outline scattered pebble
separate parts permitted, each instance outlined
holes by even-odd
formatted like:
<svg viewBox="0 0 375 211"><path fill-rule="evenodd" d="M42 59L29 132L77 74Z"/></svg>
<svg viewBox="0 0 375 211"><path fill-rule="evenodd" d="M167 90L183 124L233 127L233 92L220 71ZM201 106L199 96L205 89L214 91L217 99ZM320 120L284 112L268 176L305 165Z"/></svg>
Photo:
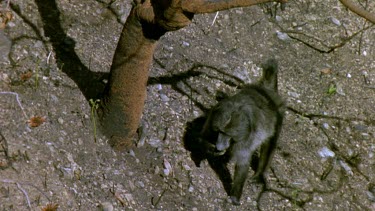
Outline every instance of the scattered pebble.
<svg viewBox="0 0 375 211"><path fill-rule="evenodd" d="M287 94L292 97L295 98L299 98L300 96L301 95L295 92L288 91Z"/></svg>
<svg viewBox="0 0 375 211"><path fill-rule="evenodd" d="M100 210L103 211L112 211L113 209L113 205L109 202L104 202L100 204Z"/></svg>
<svg viewBox="0 0 375 211"><path fill-rule="evenodd" d="M184 170L189 171L191 171L192 170L190 166L186 164L183 165Z"/></svg>
<svg viewBox="0 0 375 211"><path fill-rule="evenodd" d="M191 185L189 185L188 191L191 192L193 192L194 191L194 187Z"/></svg>
<svg viewBox="0 0 375 211"><path fill-rule="evenodd" d="M162 144L161 140L157 139L150 139L149 141L148 139L148 144L155 148L157 148L162 145Z"/></svg>
<svg viewBox="0 0 375 211"><path fill-rule="evenodd" d="M135 202L133 198L132 194L128 193L126 194L124 194L125 199L130 203L133 204L135 204Z"/></svg>
<svg viewBox="0 0 375 211"><path fill-rule="evenodd" d="M134 191L136 187L135 186L133 182L134 181L128 180L129 187L131 191Z"/></svg>
<svg viewBox="0 0 375 211"><path fill-rule="evenodd" d="M167 102L170 101L169 97L166 95L162 93L161 92L160 97L163 102Z"/></svg>
<svg viewBox="0 0 375 211"><path fill-rule="evenodd" d="M137 181L137 186L143 188L145 187L145 184L141 181Z"/></svg>
<svg viewBox="0 0 375 211"><path fill-rule="evenodd" d="M58 121L60 125L64 124L64 120L60 117L56 120Z"/></svg>
<svg viewBox="0 0 375 211"><path fill-rule="evenodd" d="M345 94L342 84L336 83L336 93L338 93L340 95L345 96Z"/></svg>
<svg viewBox="0 0 375 211"><path fill-rule="evenodd" d="M356 124L354 127L355 130L360 131L366 131L368 127L366 125Z"/></svg>
<svg viewBox="0 0 375 211"><path fill-rule="evenodd" d="M328 148L327 147L323 147L318 153L322 158L334 157L335 155L335 153Z"/></svg>
<svg viewBox="0 0 375 211"><path fill-rule="evenodd" d="M189 47L190 45L191 44L185 41L182 41L182 45L185 47Z"/></svg>
<svg viewBox="0 0 375 211"><path fill-rule="evenodd" d="M276 31L276 34L279 39L285 41L289 41L291 39L288 34L284 33L285 32Z"/></svg>
<svg viewBox="0 0 375 211"><path fill-rule="evenodd" d="M130 156L135 157L135 153L131 148L129 151L129 155L132 155Z"/></svg>
<svg viewBox="0 0 375 211"><path fill-rule="evenodd" d="M348 164L341 160L339 162L341 166L348 174L352 176L353 174L353 172Z"/></svg>
<svg viewBox="0 0 375 211"><path fill-rule="evenodd" d="M333 23L338 26L341 26L341 22L337 19L333 17L331 17L331 19L332 23Z"/></svg>
<svg viewBox="0 0 375 211"><path fill-rule="evenodd" d="M159 174L160 173L160 169L159 166L155 166L154 170L154 174Z"/></svg>
<svg viewBox="0 0 375 211"><path fill-rule="evenodd" d="M165 176L168 176L172 171L172 167L168 160L166 159L164 159L164 167L163 172Z"/></svg>
<svg viewBox="0 0 375 211"><path fill-rule="evenodd" d="M329 129L330 128L328 123L323 123L323 128L325 129Z"/></svg>

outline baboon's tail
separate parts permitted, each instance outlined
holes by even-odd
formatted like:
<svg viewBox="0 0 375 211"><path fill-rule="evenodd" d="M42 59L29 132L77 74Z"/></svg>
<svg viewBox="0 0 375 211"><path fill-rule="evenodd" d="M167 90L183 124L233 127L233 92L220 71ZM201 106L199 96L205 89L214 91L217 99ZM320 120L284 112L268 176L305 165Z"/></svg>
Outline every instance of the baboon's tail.
<svg viewBox="0 0 375 211"><path fill-rule="evenodd" d="M278 65L276 60L274 59L268 59L267 62L262 65L263 71L263 75L261 80L260 83L267 88L277 91L277 79Z"/></svg>

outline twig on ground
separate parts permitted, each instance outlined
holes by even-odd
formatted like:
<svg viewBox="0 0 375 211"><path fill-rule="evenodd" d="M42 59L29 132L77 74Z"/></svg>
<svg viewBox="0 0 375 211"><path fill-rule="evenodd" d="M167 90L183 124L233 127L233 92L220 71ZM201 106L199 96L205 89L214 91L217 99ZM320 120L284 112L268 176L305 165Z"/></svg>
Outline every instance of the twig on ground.
<svg viewBox="0 0 375 211"><path fill-rule="evenodd" d="M374 26L375 25L372 25L365 27L346 38L341 42L332 46L330 46L326 44L321 40L315 37L299 32L287 30L282 30L282 32L287 33L290 38L296 40L309 47L319 52L320 53L330 53L337 49L342 47L350 41L359 34L362 33L367 30ZM319 43L328 49L319 49L321 48L315 46L309 42L305 41L305 40L295 36L291 35L292 34L296 34L300 35L309 39L313 39L314 41Z"/></svg>
<svg viewBox="0 0 375 211"><path fill-rule="evenodd" d="M31 209L31 206L29 198L27 192L23 189L19 183L16 183L18 189L22 191L21 192L25 195L27 202L28 208Z"/></svg>
<svg viewBox="0 0 375 211"><path fill-rule="evenodd" d="M8 183L15 184L18 186L19 185L25 185L30 186L34 188L38 191L49 201L51 201L50 199L41 189L34 185L30 183L24 182L17 182L13 180L7 179L3 179L5 180L0 180L0 182L4 183Z"/></svg>
<svg viewBox="0 0 375 211"><path fill-rule="evenodd" d="M5 91L4 92L0 92L0 94L11 94L16 96L16 100L18 104L22 111L25 118L28 119L28 118L21 103L19 99L19 97L18 93L13 92L9 92Z"/></svg>
<svg viewBox="0 0 375 211"><path fill-rule="evenodd" d="M211 25L212 26L213 26L218 16L219 12L216 12L216 14Z"/></svg>
<svg viewBox="0 0 375 211"><path fill-rule="evenodd" d="M326 115L321 114L305 113L289 106L287 106L287 109L299 115L310 119L314 118L331 119L343 121L347 122L356 121L361 121L366 123L367 124L371 125L375 125L375 121L374 120L370 120L359 118L350 118L352 117L347 118L343 117Z"/></svg>

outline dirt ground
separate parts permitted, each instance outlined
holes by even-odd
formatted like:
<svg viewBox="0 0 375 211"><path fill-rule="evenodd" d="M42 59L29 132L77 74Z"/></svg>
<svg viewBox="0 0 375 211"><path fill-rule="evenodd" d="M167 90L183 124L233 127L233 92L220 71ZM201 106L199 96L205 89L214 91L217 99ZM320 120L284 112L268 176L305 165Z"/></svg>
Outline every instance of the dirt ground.
<svg viewBox="0 0 375 211"><path fill-rule="evenodd" d="M369 23L344 8L338 0L290 0L284 11L272 4L230 10L212 14L196 15L192 24L181 30L167 34L160 40L150 72L148 95L142 120L142 133L137 147L128 152L121 153L113 151L93 123L94 115L89 103L69 75L61 71L62 65L69 65L74 72L85 71L91 74L108 73L121 28L131 7L131 1L87 0L49 0L41 1L20 0L12 2L11 7L14 17L0 33L0 210L40 210L48 205L58 205L58 210L236 210L370 210L375 211L375 28ZM257 80L261 72L260 65L271 56L279 60L279 89L288 106L281 136L267 179L267 186L246 183L240 206L236 207L228 203L227 196L219 180L205 161L199 168L195 166L182 142L186 124L202 114L202 110L214 104L217 89L232 94L239 85ZM52 25L57 34L63 35L59 49L54 48L45 33L45 25ZM42 18L38 8L47 2L56 2L55 8L51 7L49 19ZM368 11L375 12L375 2L371 0L359 0ZM27 121L36 116L46 120L37 127L31 127ZM60 61L55 60L58 51L67 55ZM2 9L7 2L1 1Z"/></svg>

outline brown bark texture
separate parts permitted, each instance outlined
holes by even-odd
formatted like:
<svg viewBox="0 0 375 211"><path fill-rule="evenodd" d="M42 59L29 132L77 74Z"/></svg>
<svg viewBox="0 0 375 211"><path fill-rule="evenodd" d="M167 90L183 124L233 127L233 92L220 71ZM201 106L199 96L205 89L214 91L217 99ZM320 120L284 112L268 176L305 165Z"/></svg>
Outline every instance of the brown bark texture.
<svg viewBox="0 0 375 211"><path fill-rule="evenodd" d="M149 71L149 67L152 61L154 51L157 44L157 40L168 31L172 31L177 30L186 26L190 23L195 13L206 13L238 7L250 6L261 3L274 1L276 0L218 0L214 1L208 0L149 0L143 1L137 0L130 13L123 28L114 56L110 72L110 78L103 96L101 106L98 112L101 122L103 132L110 139L109 143L116 150L125 150L130 148L134 145L133 138L139 125L143 109L146 96L146 89ZM278 0L283 4L288 0Z"/></svg>
<svg viewBox="0 0 375 211"><path fill-rule="evenodd" d="M344 5L350 10L358 15L375 24L375 14L368 11L363 8L359 5L354 3L350 0L340 0L340 2Z"/></svg>

